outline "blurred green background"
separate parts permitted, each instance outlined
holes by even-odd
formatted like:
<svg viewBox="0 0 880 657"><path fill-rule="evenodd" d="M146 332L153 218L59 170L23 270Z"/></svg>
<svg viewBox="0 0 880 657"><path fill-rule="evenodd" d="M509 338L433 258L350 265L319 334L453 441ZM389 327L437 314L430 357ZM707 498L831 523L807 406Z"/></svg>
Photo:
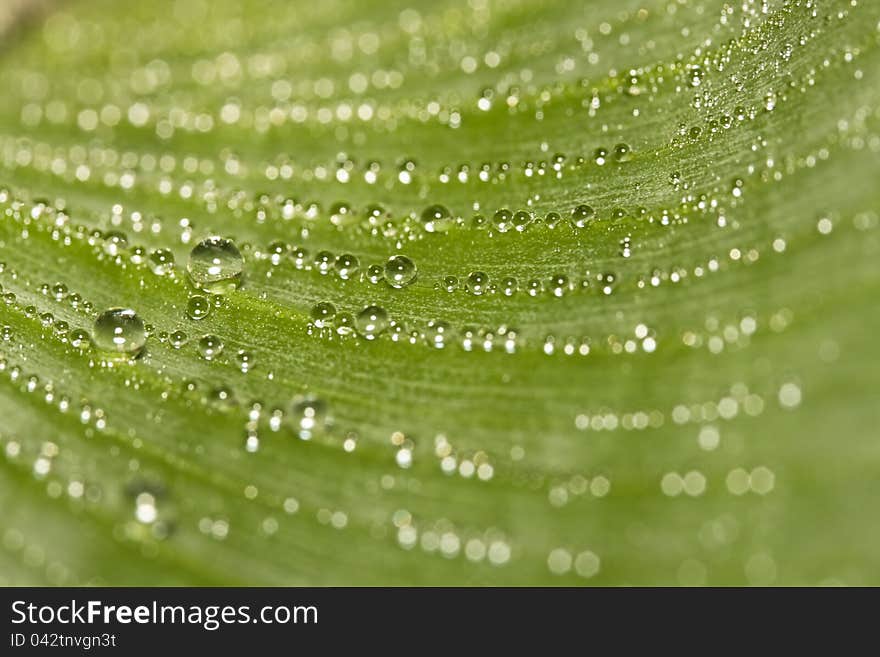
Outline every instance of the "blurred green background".
<svg viewBox="0 0 880 657"><path fill-rule="evenodd" d="M880 113L880 4L858 1L595 0L588 2L296 2L183 0L147 3L81 1L6 3L0 22L0 331L0 582L6 584L511 585L863 585L880 583L878 353ZM210 298L208 317L194 320L186 264L192 246L211 234L231 238L244 256L244 283L233 293ZM96 315L115 305L133 308L148 326L146 349L132 362L108 362L88 342ZM416 281L399 289L386 283L383 266L396 253L417 266ZM388 316L374 336L358 313L373 304ZM332 303L335 316L315 322L319 303ZM309 412L317 412L317 430L303 430Z"/></svg>

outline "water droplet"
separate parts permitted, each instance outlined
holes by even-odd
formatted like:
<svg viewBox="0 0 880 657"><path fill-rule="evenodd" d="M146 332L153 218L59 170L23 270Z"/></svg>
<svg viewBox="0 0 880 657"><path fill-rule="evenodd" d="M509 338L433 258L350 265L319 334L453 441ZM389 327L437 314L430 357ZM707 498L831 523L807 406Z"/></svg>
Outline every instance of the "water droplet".
<svg viewBox="0 0 880 657"><path fill-rule="evenodd" d="M320 274L325 275L329 273L331 269L335 264L335 256L330 251L322 250L315 255L314 266Z"/></svg>
<svg viewBox="0 0 880 657"><path fill-rule="evenodd" d="M118 255L128 247L128 240L124 233L112 231L105 234L104 237L103 249L106 254L114 257Z"/></svg>
<svg viewBox="0 0 880 657"><path fill-rule="evenodd" d="M202 337L198 343L198 350L201 356L207 360L212 360L216 358L222 353L224 346L223 342L218 336L209 334Z"/></svg>
<svg viewBox="0 0 880 657"><path fill-rule="evenodd" d="M164 276L174 269L174 258L173 254L170 250L163 248L155 249L150 255L149 260L150 267L156 275Z"/></svg>
<svg viewBox="0 0 880 657"><path fill-rule="evenodd" d="M298 436L304 440L308 440L325 429L328 418L328 409L325 401L313 395L306 395L295 398L291 406L291 420Z"/></svg>
<svg viewBox="0 0 880 657"><path fill-rule="evenodd" d="M384 275L385 279L389 285L395 288L402 288L407 286L413 282L417 276L417 268L414 262L406 256L401 254L397 254L390 257L386 263L384 269Z"/></svg>
<svg viewBox="0 0 880 657"><path fill-rule="evenodd" d="M243 273L243 259L240 252L233 242L221 237L209 237L195 246L190 254L187 270L192 284L197 288L209 293L220 294L232 291L240 285Z"/></svg>
<svg viewBox="0 0 880 657"><path fill-rule="evenodd" d="M348 203L342 202L337 202L332 205L330 209L330 220L332 224L341 227L349 225L353 223L357 220L356 216L352 208Z"/></svg>
<svg viewBox="0 0 880 657"><path fill-rule="evenodd" d="M358 258L352 254L343 254L336 258L335 265L336 272L341 279L346 280L350 278L359 270L360 264Z"/></svg>
<svg viewBox="0 0 880 657"><path fill-rule="evenodd" d="M582 203L574 208L571 213L571 222L574 227L579 228L584 228L595 215L594 209L590 206Z"/></svg>
<svg viewBox="0 0 880 657"><path fill-rule="evenodd" d="M494 213L492 223L499 232L506 232L512 228L512 220L513 214L509 209L503 208L498 210Z"/></svg>
<svg viewBox="0 0 880 657"><path fill-rule="evenodd" d="M516 278L510 277L505 277L501 283L501 289L502 293L506 296L513 296L518 290L518 284Z"/></svg>
<svg viewBox="0 0 880 657"><path fill-rule="evenodd" d="M253 367L254 361L253 355L249 352L245 350L239 350L236 354L235 359L236 363L241 371L246 373Z"/></svg>
<svg viewBox="0 0 880 657"><path fill-rule="evenodd" d="M96 349L104 353L118 357L131 358L136 357L142 350L146 342L146 334L144 323L134 310L123 308L111 308L100 314L95 321L92 336L92 341Z"/></svg>
<svg viewBox="0 0 880 657"><path fill-rule="evenodd" d="M478 296L484 294L487 290L489 282L489 275L480 271L476 271L469 274L466 283L466 290L470 293Z"/></svg>
<svg viewBox="0 0 880 657"><path fill-rule="evenodd" d="M76 329L72 329L68 334L67 338L69 343L75 348L79 349L84 347L89 343L90 337L86 330L78 328Z"/></svg>
<svg viewBox="0 0 880 657"><path fill-rule="evenodd" d="M294 264L297 269L303 269L308 266L309 252L305 247L294 247L291 251L291 256L293 260Z"/></svg>
<svg viewBox="0 0 880 657"><path fill-rule="evenodd" d="M446 232L454 225L455 220L448 208L442 205L436 204L424 209L421 215L421 220L426 231L431 233L438 232Z"/></svg>
<svg viewBox="0 0 880 657"><path fill-rule="evenodd" d="M439 349L444 348L446 341L449 337L452 329L448 323L441 320L433 320L428 323L425 337L429 345Z"/></svg>
<svg viewBox="0 0 880 657"><path fill-rule="evenodd" d="M326 302L320 302L315 304L311 310L311 316L314 323L319 329L329 325L332 321L336 314L336 308L332 303Z"/></svg>
<svg viewBox="0 0 880 657"><path fill-rule="evenodd" d="M338 335L343 336L351 335L355 330L355 318L349 313L340 313L335 317L336 323L336 331Z"/></svg>
<svg viewBox="0 0 880 657"><path fill-rule="evenodd" d="M367 269L366 273L367 279L371 284L378 284L380 280L382 280L384 276L384 272L383 267L377 264L371 264Z"/></svg>
<svg viewBox="0 0 880 657"><path fill-rule="evenodd" d="M544 222L546 226L552 229L556 227L560 223L561 217L559 213L551 211L546 214L544 218Z"/></svg>
<svg viewBox="0 0 880 657"><path fill-rule="evenodd" d="M364 308L357 316L355 323L355 327L360 335L367 340L373 340L387 328L388 324L388 318L387 313L382 307L371 305Z"/></svg>
<svg viewBox="0 0 880 657"><path fill-rule="evenodd" d="M169 337L170 343L173 348L178 349L182 347L186 342L188 338L187 334L184 332L179 330L171 333Z"/></svg>
<svg viewBox="0 0 880 657"><path fill-rule="evenodd" d="M276 266L280 264L290 247L284 241L275 241L268 245L267 250L268 256L271 264Z"/></svg>
<svg viewBox="0 0 880 657"><path fill-rule="evenodd" d="M194 295L188 299L186 310L186 316L193 320L199 320L203 319L209 315L211 308L210 302L206 297L199 295Z"/></svg>

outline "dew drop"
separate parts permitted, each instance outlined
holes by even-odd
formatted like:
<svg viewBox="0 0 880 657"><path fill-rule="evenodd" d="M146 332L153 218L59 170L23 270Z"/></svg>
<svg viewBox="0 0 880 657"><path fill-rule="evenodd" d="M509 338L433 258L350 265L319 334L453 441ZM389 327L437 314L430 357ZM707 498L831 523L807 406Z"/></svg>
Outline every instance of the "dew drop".
<svg viewBox="0 0 880 657"><path fill-rule="evenodd" d="M317 433L324 431L328 418L328 409L325 401L313 395L304 395L294 399L291 406L291 420L298 436L305 440L309 440Z"/></svg>
<svg viewBox="0 0 880 657"><path fill-rule="evenodd" d="M178 330L171 333L169 339L170 343L173 348L178 349L182 347L187 341L188 337L186 333L182 331Z"/></svg>
<svg viewBox="0 0 880 657"><path fill-rule="evenodd" d="M209 334L202 337L198 343L198 350L201 356L206 360L212 360L216 358L222 353L224 346L222 341L218 336Z"/></svg>
<svg viewBox="0 0 880 657"><path fill-rule="evenodd" d="M77 328L69 331L67 338L69 343L75 348L80 349L84 347L89 343L90 337L87 331L83 329Z"/></svg>
<svg viewBox="0 0 880 657"><path fill-rule="evenodd" d="M106 254L114 257L118 255L127 248L128 244L127 236L120 232L113 231L105 234L104 237L103 249Z"/></svg>
<svg viewBox="0 0 880 657"><path fill-rule="evenodd" d="M498 231L503 233L511 230L513 213L508 208L503 208L496 211L493 216L492 223Z"/></svg>
<svg viewBox="0 0 880 657"><path fill-rule="evenodd" d="M324 275L328 274L335 265L335 256L330 251L322 250L316 254L314 262L314 267L320 274Z"/></svg>
<svg viewBox="0 0 880 657"><path fill-rule="evenodd" d="M165 275L172 271L174 267L174 258L173 253L169 250L164 248L160 248L153 251L149 257L149 265L154 274L161 276Z"/></svg>
<svg viewBox="0 0 880 657"><path fill-rule="evenodd" d="M421 220L426 231L431 233L438 232L446 232L454 225L455 220L448 208L442 205L434 204L424 209L421 215Z"/></svg>
<svg viewBox="0 0 880 657"><path fill-rule="evenodd" d="M478 296L484 294L487 290L489 283L489 276L484 272L476 271L469 274L465 286L466 290L470 293Z"/></svg>
<svg viewBox="0 0 880 657"><path fill-rule="evenodd" d="M129 358L136 357L142 350L146 342L146 331L143 322L134 310L123 308L112 308L103 312L96 318L92 335L92 341L97 350L106 354L118 357Z"/></svg>
<svg viewBox="0 0 880 657"><path fill-rule="evenodd" d="M614 148L614 154L617 161L621 162L625 162L629 161L632 157L632 152L631 148L628 144L624 143L618 143Z"/></svg>
<svg viewBox="0 0 880 657"><path fill-rule="evenodd" d="M347 202L337 202L332 205L330 209L330 220L332 224L339 227L343 227L354 223L357 219L352 207Z"/></svg>
<svg viewBox="0 0 880 657"><path fill-rule="evenodd" d="M197 244L191 251L187 268L190 280L195 287L209 293L220 294L232 291L240 285L243 273L243 259L240 252L233 242L221 237L210 237Z"/></svg>
<svg viewBox="0 0 880 657"><path fill-rule="evenodd" d="M579 228L584 228L595 215L594 209L590 206L582 203L574 208L571 213L571 222L574 227Z"/></svg>
<svg viewBox="0 0 880 657"><path fill-rule="evenodd" d="M347 280L356 274L359 269L360 265L358 258L352 254L342 254L336 258L334 265L337 273L340 278L344 280Z"/></svg>
<svg viewBox="0 0 880 657"><path fill-rule="evenodd" d="M246 373L254 366L254 359L252 354L245 350L239 350L235 356L235 361L241 371Z"/></svg>
<svg viewBox="0 0 880 657"><path fill-rule="evenodd" d="M384 278L391 287L398 288L403 288L414 282L417 277L417 268L414 262L407 256L401 254L397 254L390 257L386 263L384 269Z"/></svg>
<svg viewBox="0 0 880 657"><path fill-rule="evenodd" d="M355 322L355 328L360 335L367 340L373 340L387 328L388 324L388 318L387 313L382 307L371 305L366 307L358 313Z"/></svg>
<svg viewBox="0 0 880 657"><path fill-rule="evenodd" d="M377 264L371 264L367 269L366 274L367 280L372 284L378 284L380 280L384 279L384 271L383 267Z"/></svg>
<svg viewBox="0 0 880 657"><path fill-rule="evenodd" d="M187 300L186 313L187 317L193 320L202 320L210 314L211 306L210 301L205 297L201 295L193 295Z"/></svg>
<svg viewBox="0 0 880 657"><path fill-rule="evenodd" d="M312 307L311 312L311 317L314 323L319 329L329 325L333 320L336 314L336 308L332 303L326 302L319 302Z"/></svg>

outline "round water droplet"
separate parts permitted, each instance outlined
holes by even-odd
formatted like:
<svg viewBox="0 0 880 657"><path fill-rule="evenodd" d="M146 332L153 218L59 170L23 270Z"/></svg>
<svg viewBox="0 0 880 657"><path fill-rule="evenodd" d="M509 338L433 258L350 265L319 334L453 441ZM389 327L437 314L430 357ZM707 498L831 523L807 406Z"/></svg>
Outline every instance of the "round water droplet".
<svg viewBox="0 0 880 657"><path fill-rule="evenodd" d="M252 354L245 350L240 350L236 353L235 360L240 370L246 373L254 366L254 358Z"/></svg>
<svg viewBox="0 0 880 657"><path fill-rule="evenodd" d="M205 335L198 341L198 350L201 356L207 360L212 360L218 357L223 351L224 345L221 339L215 335Z"/></svg>
<svg viewBox="0 0 880 657"><path fill-rule="evenodd" d="M295 430L300 438L307 440L324 430L328 419L328 409L325 401L313 395L306 395L295 398L291 406L291 420Z"/></svg>
<svg viewBox="0 0 880 657"><path fill-rule="evenodd" d="M552 211L546 214L543 221L547 227L552 229L559 225L562 219L559 213Z"/></svg>
<svg viewBox="0 0 880 657"><path fill-rule="evenodd" d="M331 269L335 264L335 256L330 251L322 250L316 254L314 262L314 267L320 274L325 275L329 273Z"/></svg>
<svg viewBox="0 0 880 657"><path fill-rule="evenodd" d="M373 340L387 328L388 324L388 319L387 312L379 306L372 305L364 308L357 316L355 322L355 327L358 333L364 338L368 340Z"/></svg>
<svg viewBox="0 0 880 657"><path fill-rule="evenodd" d="M169 337L170 343L174 349L178 349L182 347L186 342L188 338L187 334L184 332L179 330L171 333Z"/></svg>
<svg viewBox="0 0 880 657"><path fill-rule="evenodd" d="M616 160L620 162L624 162L629 161L632 157L632 152L631 148L628 144L624 143L618 143L614 149L614 153Z"/></svg>
<svg viewBox="0 0 880 657"><path fill-rule="evenodd" d="M274 241L267 246L267 255L272 265L278 266L282 261L289 249L289 245L282 241Z"/></svg>
<svg viewBox="0 0 880 657"><path fill-rule="evenodd" d="M332 303L326 302L320 302L315 304L311 310L311 316L314 323L319 329L329 325L332 321L336 314L336 308Z"/></svg>
<svg viewBox="0 0 880 657"><path fill-rule="evenodd" d="M92 336L92 341L96 349L108 355L124 358L132 358L137 356L142 350L146 342L146 331L143 322L133 309L121 308L111 308L100 314L95 321Z"/></svg>
<svg viewBox="0 0 880 657"><path fill-rule="evenodd" d="M330 220L332 224L341 227L352 224L358 220L352 208L348 203L342 202L337 202L332 205L330 209Z"/></svg>
<svg viewBox="0 0 880 657"><path fill-rule="evenodd" d="M355 332L355 318L349 313L340 313L335 317L336 329L337 334L341 336L348 336Z"/></svg>
<svg viewBox="0 0 880 657"><path fill-rule="evenodd" d="M434 204L424 209L421 215L421 220L426 231L431 233L438 232L446 232L454 225L455 220L448 208L442 205Z"/></svg>
<svg viewBox="0 0 880 657"><path fill-rule="evenodd" d="M297 269L303 269L309 267L309 252L306 248L298 246L291 249L291 257L293 260L294 264Z"/></svg>
<svg viewBox="0 0 880 657"><path fill-rule="evenodd" d="M89 341L89 333L83 329L77 328L71 330L68 334L67 338L72 347L79 349L85 347Z"/></svg>
<svg viewBox="0 0 880 657"><path fill-rule="evenodd" d="M200 320L206 318L210 312L211 308L210 302L206 297L199 295L194 295L188 299L186 310L186 316L193 320Z"/></svg>
<svg viewBox="0 0 880 657"><path fill-rule="evenodd" d="M366 274L367 280L372 284L378 284L380 280L382 280L384 273L383 267L377 264L371 264L367 269Z"/></svg>
<svg viewBox="0 0 880 657"><path fill-rule="evenodd" d="M386 263L384 269L384 275L385 279L389 285L395 288L402 288L407 286L413 282L417 276L417 268L414 262L407 256L401 254L397 254L390 257Z"/></svg>
<svg viewBox="0 0 880 657"><path fill-rule="evenodd" d="M584 228L595 215L594 209L590 206L582 203L574 208L571 213L571 222L574 227L579 228Z"/></svg>
<svg viewBox="0 0 880 657"><path fill-rule="evenodd" d="M195 246L190 254L187 270L192 284L197 288L209 293L220 294L229 292L235 289L240 285L243 274L243 259L240 252L233 242L221 237L209 237Z"/></svg>
<svg viewBox="0 0 880 657"><path fill-rule="evenodd" d="M526 211L521 210L514 213L514 214L511 220L511 224L514 229L519 232L524 232L532 221L532 214Z"/></svg>
<svg viewBox="0 0 880 657"><path fill-rule="evenodd" d="M337 257L334 266L339 277L344 280L347 280L353 276L359 270L360 264L358 258L352 254L344 254Z"/></svg>
<svg viewBox="0 0 880 657"><path fill-rule="evenodd" d="M487 290L489 283L489 276L485 272L477 271L469 274L466 283L466 290L470 293L478 296L484 294Z"/></svg>
<svg viewBox="0 0 880 657"><path fill-rule="evenodd" d="M174 269L174 257L172 251L162 248L154 250L150 255L149 260L150 267L155 274L162 276L167 274Z"/></svg>
<svg viewBox="0 0 880 657"><path fill-rule="evenodd" d="M448 323L441 320L431 320L428 324L425 333L425 338L429 345L439 349L443 349L449 339L452 331L451 327Z"/></svg>
<svg viewBox="0 0 880 657"><path fill-rule="evenodd" d="M105 253L111 256L117 256L128 247L128 240L125 234L116 231L112 231L105 234L104 237L103 249Z"/></svg>
<svg viewBox="0 0 880 657"><path fill-rule="evenodd" d="M498 231L503 233L509 231L512 227L512 220L513 214L509 209L503 208L496 211L493 216L493 224Z"/></svg>

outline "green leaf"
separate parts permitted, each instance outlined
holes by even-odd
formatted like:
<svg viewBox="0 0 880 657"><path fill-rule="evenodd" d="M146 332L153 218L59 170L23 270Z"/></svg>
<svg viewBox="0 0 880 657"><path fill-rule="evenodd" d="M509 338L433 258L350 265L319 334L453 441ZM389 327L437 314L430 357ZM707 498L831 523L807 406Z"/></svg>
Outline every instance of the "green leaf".
<svg viewBox="0 0 880 657"><path fill-rule="evenodd" d="M0 56L0 283L5 303L0 306L0 501L0 581L7 584L572 584L880 584L877 377L880 271L877 206L880 140L880 5L866 0L490 2L407 4L332 0L315 4L232 0L137 3L36 3L45 13L9 21ZM191 249L215 234L232 240L244 258L241 286L200 301L186 272ZM136 359L111 360L88 341L98 315L113 307L132 308L147 326L146 346ZM410 258L418 274L408 285L389 286L382 267L396 253Z"/></svg>

